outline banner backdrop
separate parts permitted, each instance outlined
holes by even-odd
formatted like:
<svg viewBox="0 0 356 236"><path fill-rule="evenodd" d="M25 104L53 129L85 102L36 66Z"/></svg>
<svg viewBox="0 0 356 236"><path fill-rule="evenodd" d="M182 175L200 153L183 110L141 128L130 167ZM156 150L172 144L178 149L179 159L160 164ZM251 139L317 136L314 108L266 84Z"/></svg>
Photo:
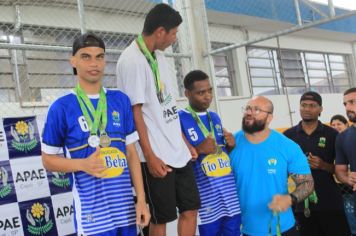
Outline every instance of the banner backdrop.
<svg viewBox="0 0 356 236"><path fill-rule="evenodd" d="M28 236L57 235L75 235L73 216L74 212L73 207L73 202L69 178L68 174L46 171L43 166L41 158L40 137L37 124L36 117L31 117L9 118L3 118L0 127L0 236L19 236L24 235Z"/></svg>

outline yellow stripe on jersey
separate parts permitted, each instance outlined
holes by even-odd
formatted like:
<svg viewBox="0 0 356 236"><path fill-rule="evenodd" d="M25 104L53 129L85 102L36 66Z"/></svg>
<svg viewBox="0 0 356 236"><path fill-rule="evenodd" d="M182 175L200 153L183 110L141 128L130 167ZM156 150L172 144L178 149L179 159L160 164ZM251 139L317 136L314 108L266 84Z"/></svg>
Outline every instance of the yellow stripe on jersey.
<svg viewBox="0 0 356 236"><path fill-rule="evenodd" d="M85 144L83 145L69 149L70 153L72 151L77 151L88 147L88 144ZM125 139L117 138L111 138L111 141L114 141L125 142Z"/></svg>

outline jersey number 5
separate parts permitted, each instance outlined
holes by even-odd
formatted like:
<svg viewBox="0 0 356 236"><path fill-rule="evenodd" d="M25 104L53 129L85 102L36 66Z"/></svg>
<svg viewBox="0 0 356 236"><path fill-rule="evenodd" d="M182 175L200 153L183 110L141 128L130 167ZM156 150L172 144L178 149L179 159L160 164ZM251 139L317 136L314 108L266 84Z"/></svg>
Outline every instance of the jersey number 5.
<svg viewBox="0 0 356 236"><path fill-rule="evenodd" d="M198 139L198 137L197 132L193 129L195 128L190 128L187 130L191 140L193 141L197 141Z"/></svg>

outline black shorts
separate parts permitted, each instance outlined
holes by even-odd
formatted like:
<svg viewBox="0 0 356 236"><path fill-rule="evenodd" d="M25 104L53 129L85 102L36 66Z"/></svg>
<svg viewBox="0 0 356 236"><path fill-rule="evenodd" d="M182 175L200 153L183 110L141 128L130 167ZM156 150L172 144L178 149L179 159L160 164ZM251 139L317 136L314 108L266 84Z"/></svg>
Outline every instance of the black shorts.
<svg viewBox="0 0 356 236"><path fill-rule="evenodd" d="M200 198L191 163L189 162L185 167L179 168L172 168L172 172L170 172L163 178L153 177L149 172L146 163L141 163L146 198L150 208L151 218L151 222L155 224L164 224L177 219L177 207L180 213L190 210L198 210L200 207Z"/></svg>

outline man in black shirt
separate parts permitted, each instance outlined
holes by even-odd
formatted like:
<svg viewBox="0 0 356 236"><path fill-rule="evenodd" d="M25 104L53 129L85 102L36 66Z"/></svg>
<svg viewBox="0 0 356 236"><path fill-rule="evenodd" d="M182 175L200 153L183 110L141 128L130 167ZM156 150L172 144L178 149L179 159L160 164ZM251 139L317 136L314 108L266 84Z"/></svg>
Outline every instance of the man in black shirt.
<svg viewBox="0 0 356 236"><path fill-rule="evenodd" d="M354 193L353 193L356 204L356 140L356 87L348 89L344 93L344 104L347 115L349 119L353 124L347 129L343 132L338 135L336 142L336 175L339 180L344 183L350 185L353 189ZM349 170L348 165L350 165L350 173Z"/></svg>
<svg viewBox="0 0 356 236"><path fill-rule="evenodd" d="M322 98L318 93L309 91L303 94L300 100L300 112L302 120L299 124L285 131L284 134L289 138L298 143L305 154L311 168L314 181L315 191L318 199L317 203L310 203L308 207L305 203L298 204L295 208L296 219L300 226L300 231L302 236L336 236L334 235L342 236L351 234L344 211L342 198L341 194L333 177L334 170L335 150L335 143L337 132L332 128L321 123L318 119L322 111Z"/></svg>

